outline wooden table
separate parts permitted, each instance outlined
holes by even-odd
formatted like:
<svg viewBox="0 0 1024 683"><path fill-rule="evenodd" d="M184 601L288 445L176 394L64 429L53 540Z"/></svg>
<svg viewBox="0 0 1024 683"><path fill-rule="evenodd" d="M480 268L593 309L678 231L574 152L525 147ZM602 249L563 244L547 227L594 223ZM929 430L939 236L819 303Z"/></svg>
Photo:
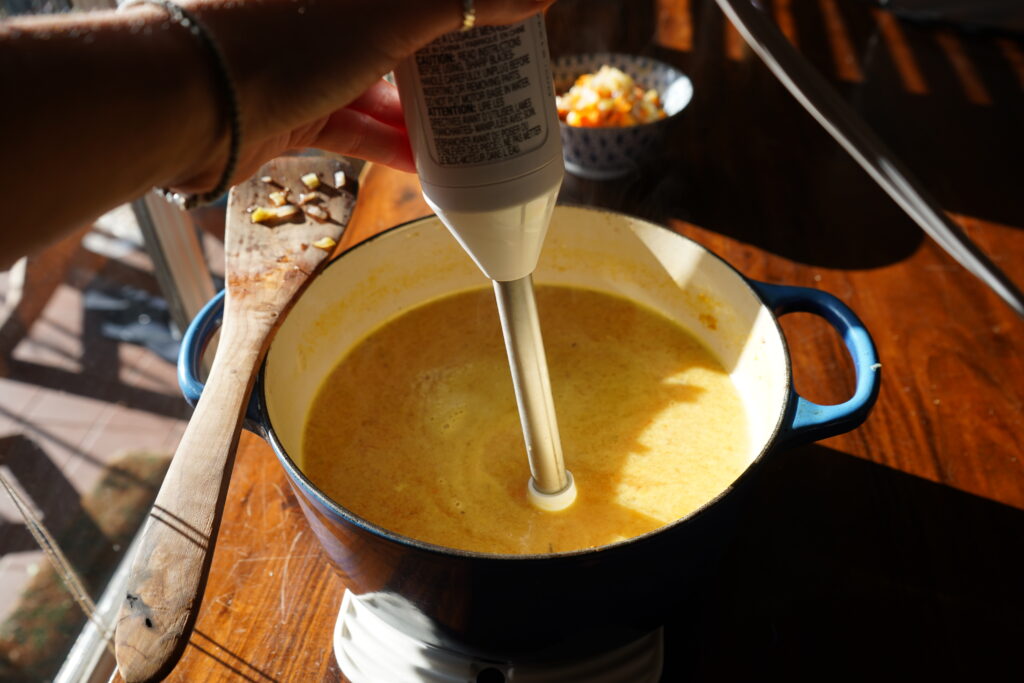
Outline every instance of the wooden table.
<svg viewBox="0 0 1024 683"><path fill-rule="evenodd" d="M1024 680L1024 360L1024 322L924 236L789 97L709 2L562 0L548 15L553 54L612 49L650 54L683 68L693 79L696 95L659 164L640 175L602 184L567 178L564 200L618 209L669 225L710 248L753 279L822 288L846 301L872 330L883 365L883 389L874 413L860 430L777 457L700 613L683 615L667 625L666 681L691 680ZM1024 286L1024 46L1022 40L905 23L855 0L776 0L763 4L793 43L826 74L996 262ZM191 644L170 681L333 681L341 678L331 650L331 633L344 586L327 565L268 446L247 433L241 444L208 588ZM818 319L799 314L784 317L799 392L818 402L842 401L852 389L851 363L835 333ZM378 168L367 175L346 245L426 211L413 178Z"/></svg>

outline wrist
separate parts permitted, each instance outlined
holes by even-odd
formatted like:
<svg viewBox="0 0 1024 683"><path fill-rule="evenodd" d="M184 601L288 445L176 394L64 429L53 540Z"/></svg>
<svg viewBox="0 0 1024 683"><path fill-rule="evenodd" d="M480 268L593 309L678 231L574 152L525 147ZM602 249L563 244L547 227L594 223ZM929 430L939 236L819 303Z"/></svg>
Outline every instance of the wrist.
<svg viewBox="0 0 1024 683"><path fill-rule="evenodd" d="M227 191L238 161L241 141L241 127L238 97L229 66L217 40L198 17L173 0L127 0L119 9L127 9L134 6L146 5L158 7L168 15L173 25L188 32L194 40L195 46L203 51L213 71L217 98L224 116L220 118L227 123L228 150L218 179L211 189L201 192L171 191L164 188L158 188L165 198L175 203L182 209L190 209L214 201Z"/></svg>
<svg viewBox="0 0 1024 683"><path fill-rule="evenodd" d="M140 44L133 54L141 56L138 62L130 57L139 71L156 71L161 75L158 84L154 84L153 100L162 104L159 119L163 124L157 146L160 152L149 155L161 160L161 171L149 180L155 186L168 186L190 192L206 192L215 186L227 161L231 144L230 110L214 59L207 48L189 27L173 20L167 8L147 1L121 5L114 18L128 34L140 37ZM140 121L141 126L156 129L157 121ZM152 79L152 73L138 76Z"/></svg>

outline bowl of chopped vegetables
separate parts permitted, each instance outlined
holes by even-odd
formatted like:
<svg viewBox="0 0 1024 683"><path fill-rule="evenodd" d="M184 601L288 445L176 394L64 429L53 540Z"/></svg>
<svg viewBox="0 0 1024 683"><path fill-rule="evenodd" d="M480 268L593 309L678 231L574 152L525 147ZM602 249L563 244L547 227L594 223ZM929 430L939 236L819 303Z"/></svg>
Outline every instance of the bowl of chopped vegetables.
<svg viewBox="0 0 1024 683"><path fill-rule="evenodd" d="M693 95L692 83L682 72L668 65L646 57L614 53L594 53L565 56L553 61L552 66L566 169L573 174L590 179L612 179L632 172L651 159L664 137L666 127L673 118L686 108Z"/></svg>

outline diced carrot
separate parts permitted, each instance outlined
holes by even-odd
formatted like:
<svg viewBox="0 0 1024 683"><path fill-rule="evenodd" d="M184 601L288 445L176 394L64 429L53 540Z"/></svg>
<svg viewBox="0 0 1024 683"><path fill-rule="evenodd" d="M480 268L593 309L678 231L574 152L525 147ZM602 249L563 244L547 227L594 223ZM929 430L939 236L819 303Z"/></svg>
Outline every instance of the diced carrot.
<svg viewBox="0 0 1024 683"><path fill-rule="evenodd" d="M666 117L656 89L645 89L634 82L632 78L620 70L604 65L597 72L579 75L571 89L557 98L558 117L569 125L584 127L613 126L627 126L654 121Z"/></svg>

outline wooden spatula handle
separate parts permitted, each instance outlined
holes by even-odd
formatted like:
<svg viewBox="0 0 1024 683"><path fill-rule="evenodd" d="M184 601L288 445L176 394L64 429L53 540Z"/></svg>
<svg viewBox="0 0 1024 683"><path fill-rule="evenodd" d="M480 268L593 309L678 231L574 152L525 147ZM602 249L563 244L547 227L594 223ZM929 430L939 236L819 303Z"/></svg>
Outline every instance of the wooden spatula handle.
<svg viewBox="0 0 1024 683"><path fill-rule="evenodd" d="M118 619L115 640L117 665L126 683L160 680L170 672L187 644L199 607L212 557L246 402L260 361L274 329L308 281L323 266L349 220L355 201L354 162L328 157L283 157L266 163L255 177L232 188L226 213L225 256L226 296L219 348L208 381L162 485L143 532ZM313 185L318 188L313 200L320 217L306 209L259 223L249 210L269 205L271 190L283 190L288 198L298 198ZM320 185L302 179L315 173Z"/></svg>
<svg viewBox="0 0 1024 683"><path fill-rule="evenodd" d="M115 638L116 656L121 674L127 683L160 680L170 672L185 648L201 599L228 488L229 477L254 371L260 359L263 334L249 335L254 341L223 338L208 381L175 454L142 533L141 542L129 576L127 590L119 614Z"/></svg>

